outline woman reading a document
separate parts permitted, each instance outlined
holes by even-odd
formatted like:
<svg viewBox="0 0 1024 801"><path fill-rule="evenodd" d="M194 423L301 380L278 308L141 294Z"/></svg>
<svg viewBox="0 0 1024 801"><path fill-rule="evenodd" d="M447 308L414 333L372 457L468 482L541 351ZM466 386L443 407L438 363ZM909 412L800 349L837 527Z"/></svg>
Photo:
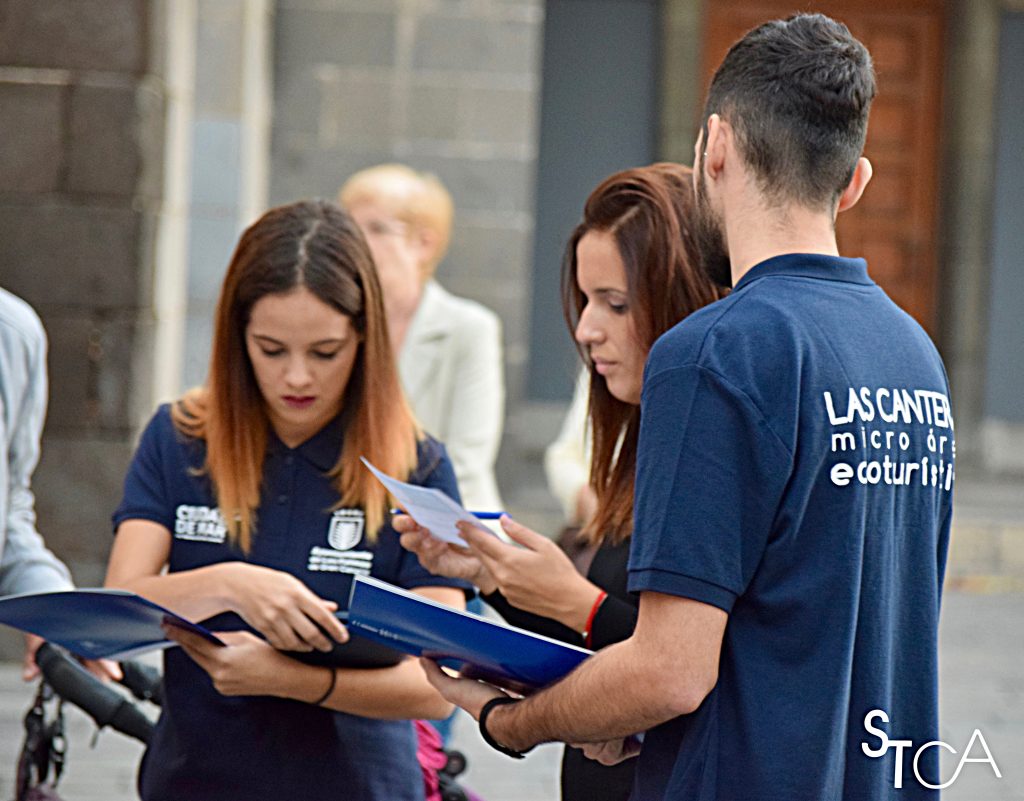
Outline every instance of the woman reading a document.
<svg viewBox="0 0 1024 801"><path fill-rule="evenodd" d="M184 646L165 652L165 705L139 772L141 799L339 799L420 801L424 793L411 717L443 717L451 708L428 684L414 659L387 667L359 669L306 664L281 652L328 651L348 635L335 613L344 607L354 574L372 575L458 608L465 602L461 582L428 574L402 547L389 524L386 492L358 460L363 454L387 472L458 497L453 471L442 446L419 432L401 392L387 332L379 283L366 242L349 216L331 203L303 202L270 210L243 234L228 269L217 309L208 382L169 406L161 407L146 428L126 479L124 499L114 516L116 535L105 584L134 591L214 630L228 645L221 648L183 632L168 632Z"/></svg>
<svg viewBox="0 0 1024 801"><path fill-rule="evenodd" d="M589 374L589 423L593 439L590 480L597 497L597 510L580 535L598 547L586 577L578 573L564 553L547 538L505 517L500 525L519 548L468 527L463 530L469 550L439 541L405 515L395 520L403 546L417 553L423 565L435 573L472 580L489 603L510 623L575 644L597 649L628 638L636 624L637 606L626 588L642 380L645 357L656 338L689 314L723 294L701 271L692 226L694 200L690 169L672 164L657 164L613 174L597 187L586 202L583 221L570 237L563 266L563 307ZM580 750L567 746L562 766L562 798L568 801L617 801L629 797L633 776L633 760L607 767L586 759Z"/></svg>

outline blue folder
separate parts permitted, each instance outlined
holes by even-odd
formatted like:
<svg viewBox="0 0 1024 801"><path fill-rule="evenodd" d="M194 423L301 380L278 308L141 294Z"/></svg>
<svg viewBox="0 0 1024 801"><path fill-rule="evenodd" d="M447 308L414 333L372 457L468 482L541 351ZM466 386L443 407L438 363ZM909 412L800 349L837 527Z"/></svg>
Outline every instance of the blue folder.
<svg viewBox="0 0 1024 801"><path fill-rule="evenodd" d="M60 645L76 655L90 659L108 658L124 659L154 648L165 648L175 644L165 636L161 626L166 623L191 631L220 646L224 644L205 628L131 592L109 589L77 589L79 590L18 594L0 598L0 622Z"/></svg>
<svg viewBox="0 0 1024 801"><path fill-rule="evenodd" d="M370 577L355 576L349 606L349 627L355 633L415 656L424 656L460 672L462 676L474 678L526 695L567 675L593 652L588 650L452 608Z"/></svg>
<svg viewBox="0 0 1024 801"><path fill-rule="evenodd" d="M159 605L130 592L110 589L78 589L69 591L18 594L0 598L0 622L62 646L72 653L88 659L106 658L127 659L150 650L171 647L177 644L165 636L161 626L166 623L195 633L218 645L225 644L207 628L182 617ZM404 653L359 636L352 635L345 643L335 643L331 652L309 651L284 651L287 655L310 664L341 667L374 668L392 666L405 658ZM338 612L337 617L346 623L347 613ZM209 625L216 628L219 618L211 618Z"/></svg>

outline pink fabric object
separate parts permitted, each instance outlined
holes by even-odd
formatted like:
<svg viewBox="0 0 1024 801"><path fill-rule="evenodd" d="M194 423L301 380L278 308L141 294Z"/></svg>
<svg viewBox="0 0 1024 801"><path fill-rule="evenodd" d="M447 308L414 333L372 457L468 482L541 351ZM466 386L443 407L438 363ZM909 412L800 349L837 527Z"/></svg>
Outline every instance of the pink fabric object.
<svg viewBox="0 0 1024 801"><path fill-rule="evenodd" d="M447 756L443 750L441 737L434 727L424 720L415 720L414 725L417 737L417 759L420 765L424 780L426 801L442 801L439 785L438 773L447 763Z"/></svg>

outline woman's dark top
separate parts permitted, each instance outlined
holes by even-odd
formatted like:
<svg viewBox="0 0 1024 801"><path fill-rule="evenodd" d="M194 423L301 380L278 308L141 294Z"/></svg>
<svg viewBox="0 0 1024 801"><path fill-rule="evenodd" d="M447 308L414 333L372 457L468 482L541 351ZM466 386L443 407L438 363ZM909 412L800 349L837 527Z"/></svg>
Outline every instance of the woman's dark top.
<svg viewBox="0 0 1024 801"><path fill-rule="evenodd" d="M636 627L638 599L627 592L627 566L629 554L629 539L617 544L603 544L596 552L587 574L589 580L608 593L592 623L590 647L596 650L628 638ZM563 801L627 801L632 787L636 758L612 766L605 766L584 756L581 750L566 745L562 761L561 784ZM527 612L511 605L499 591L482 597L510 624L578 646L584 646L584 635L552 619Z"/></svg>
<svg viewBox="0 0 1024 801"><path fill-rule="evenodd" d="M208 674L177 647L164 653L165 703L140 767L139 792L143 801L219 801L230 798L248 801L423 801L424 783L416 757L416 738L411 721L367 718L289 699L267 696L225 696L216 691ZM339 416L304 443L289 449L271 431L267 448L257 528L248 554L229 541L208 476L204 472L205 442L180 435L164 405L146 428L126 479L124 499L114 516L114 527L129 519L151 520L171 531L170 573L223 562L240 561L289 572L319 596L346 608L354 575L369 575L407 589L424 586L461 586L461 582L428 574L413 554L401 548L395 529L386 523L371 541L363 508L337 508L340 499L330 472L343 446L344 422ZM418 464L409 481L459 498L453 469L442 445L427 438L418 445ZM252 630L236 613L223 613L205 622L213 631Z"/></svg>

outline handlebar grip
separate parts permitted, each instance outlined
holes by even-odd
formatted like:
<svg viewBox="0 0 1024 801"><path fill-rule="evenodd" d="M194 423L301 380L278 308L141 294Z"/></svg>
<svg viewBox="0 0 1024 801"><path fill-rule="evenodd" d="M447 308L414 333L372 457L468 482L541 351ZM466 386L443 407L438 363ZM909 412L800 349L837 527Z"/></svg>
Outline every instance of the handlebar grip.
<svg viewBox="0 0 1024 801"><path fill-rule="evenodd" d="M93 718L98 727L110 726L121 733L147 743L153 730L153 723L128 700L93 676L74 660L49 643L43 643L36 654L36 662L47 682L59 696L79 707Z"/></svg>
<svg viewBox="0 0 1024 801"><path fill-rule="evenodd" d="M154 723L130 701L122 698L122 702L115 711L110 723L111 727L117 731L143 743L148 744L154 729Z"/></svg>
<svg viewBox="0 0 1024 801"><path fill-rule="evenodd" d="M161 672L157 668L132 660L127 660L120 663L123 676L119 682L129 690L135 698L153 703L162 706L163 700L163 689Z"/></svg>

